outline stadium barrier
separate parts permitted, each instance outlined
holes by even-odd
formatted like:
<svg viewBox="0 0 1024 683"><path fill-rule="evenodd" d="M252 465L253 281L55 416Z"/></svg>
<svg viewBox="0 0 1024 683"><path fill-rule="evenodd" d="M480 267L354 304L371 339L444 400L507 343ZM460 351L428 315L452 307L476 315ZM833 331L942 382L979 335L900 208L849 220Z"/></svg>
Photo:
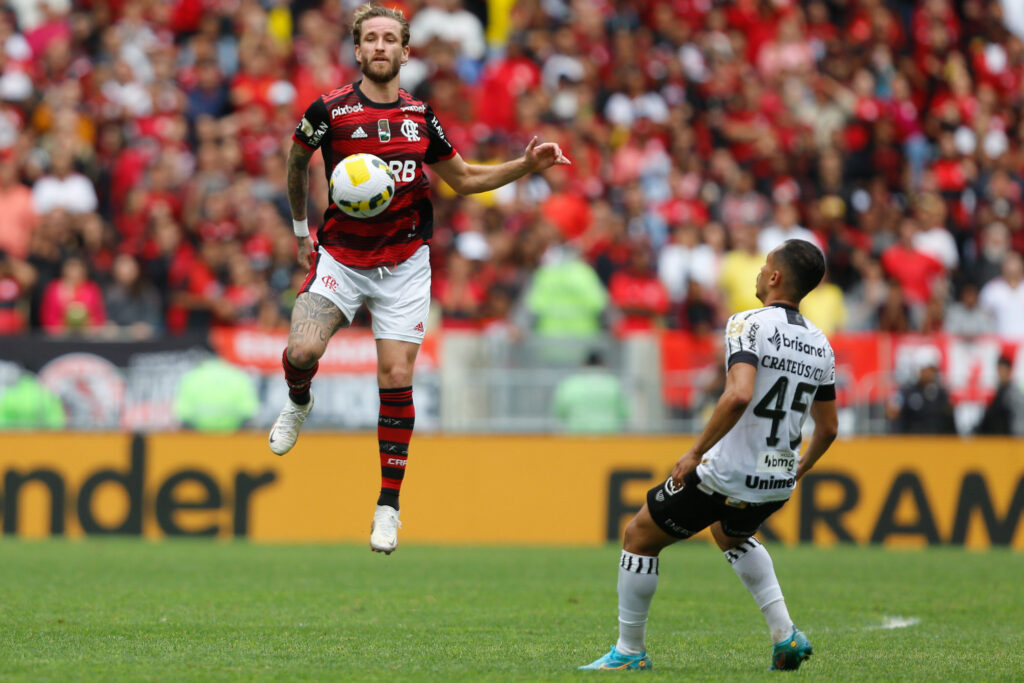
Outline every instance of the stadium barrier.
<svg viewBox="0 0 1024 683"><path fill-rule="evenodd" d="M79 434L4 434L0 451L2 533L27 537L125 534L156 538L171 536L245 537L259 541L365 541L379 483L375 435L310 433L283 459L268 452L263 433L216 437L186 433L145 435ZM446 436L423 435L414 439L403 498L403 542L501 544L596 544L619 539L623 525L644 500L646 490L666 478L675 458L692 442L690 437L611 438ZM842 542L911 546L949 544L980 548L996 545L1024 549L1024 439L886 438L839 441L762 531L767 539L827 545Z"/></svg>
<svg viewBox="0 0 1024 683"><path fill-rule="evenodd" d="M515 340L469 331L441 330L428 335L418 357L415 383L418 433L549 433L563 429L552 410L551 399L559 382L577 371L590 349L603 350L611 372L620 378L631 410L625 429L632 434L676 434L700 431L720 390L723 366L720 335L695 336L673 329L623 338L552 339L537 335ZM276 418L288 390L280 370L280 354L286 343L287 333L220 327L207 335L163 338L146 342L84 340L79 338L0 337L0 396L24 369L38 374L41 383L61 398L69 429L162 432L181 428L173 407L183 375L214 353L246 370L253 381L258 407L246 426L266 430ZM1015 382L1024 386L1024 343L985 335L967 339L943 335L898 335L850 332L831 336L837 357L837 396L842 434L884 433L890 429L884 406L902 384L914 379L922 358L940 358L943 381L951 393L959 433L969 434L997 388L996 359L1005 354L1014 359ZM373 430L377 423L376 346L371 331L357 328L333 338L314 384L318 404L305 426L305 430Z"/></svg>

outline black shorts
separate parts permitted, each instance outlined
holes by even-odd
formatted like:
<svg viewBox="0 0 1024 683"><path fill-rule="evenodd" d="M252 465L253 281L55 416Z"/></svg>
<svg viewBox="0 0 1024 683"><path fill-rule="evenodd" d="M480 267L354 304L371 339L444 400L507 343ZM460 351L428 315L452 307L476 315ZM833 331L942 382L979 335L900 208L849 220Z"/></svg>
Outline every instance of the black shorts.
<svg viewBox="0 0 1024 683"><path fill-rule="evenodd" d="M757 503L741 503L716 492L707 493L696 485L701 482L695 471L685 479L682 487L676 488L671 477L664 483L649 490L647 497L648 509L654 521L665 533L680 539L687 539L715 522L721 522L723 530L727 535L734 537L748 537L753 535L767 518L785 504L786 500Z"/></svg>

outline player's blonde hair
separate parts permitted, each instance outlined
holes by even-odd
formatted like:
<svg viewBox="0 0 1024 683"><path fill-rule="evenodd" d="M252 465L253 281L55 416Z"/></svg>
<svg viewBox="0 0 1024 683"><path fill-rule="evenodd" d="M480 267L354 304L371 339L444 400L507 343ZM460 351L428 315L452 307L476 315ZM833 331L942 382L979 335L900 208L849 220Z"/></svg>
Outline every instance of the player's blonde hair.
<svg viewBox="0 0 1024 683"><path fill-rule="evenodd" d="M399 23L401 27L401 41L403 48L409 44L410 36L409 24L401 10L396 8L388 8L371 3L366 3L353 12L352 23L352 35L355 45L359 45L361 41L361 30L363 22L368 19L378 17L384 17L392 19Z"/></svg>

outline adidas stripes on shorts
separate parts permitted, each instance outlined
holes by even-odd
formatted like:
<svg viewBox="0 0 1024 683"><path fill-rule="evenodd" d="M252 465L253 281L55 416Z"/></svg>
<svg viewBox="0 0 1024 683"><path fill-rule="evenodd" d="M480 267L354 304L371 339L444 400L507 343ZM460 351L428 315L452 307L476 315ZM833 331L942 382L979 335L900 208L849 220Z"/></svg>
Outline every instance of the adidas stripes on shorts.
<svg viewBox="0 0 1024 683"><path fill-rule="evenodd" d="M372 317L372 327L375 339L390 339L422 344L429 312L431 293L431 272L429 260L429 247L424 245L405 261L391 268L377 268L362 270L350 268L338 262L321 246L314 258L314 263L301 291L314 293L326 298L338 307L349 323L359 308L364 302Z"/></svg>

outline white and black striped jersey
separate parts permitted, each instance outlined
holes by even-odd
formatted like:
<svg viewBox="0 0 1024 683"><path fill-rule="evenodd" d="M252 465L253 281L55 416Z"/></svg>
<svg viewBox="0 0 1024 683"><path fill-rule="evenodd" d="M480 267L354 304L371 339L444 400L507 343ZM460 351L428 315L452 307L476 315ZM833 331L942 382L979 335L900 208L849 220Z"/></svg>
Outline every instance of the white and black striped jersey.
<svg viewBox="0 0 1024 683"><path fill-rule="evenodd" d="M727 369L740 362L754 365L756 369L753 397L737 424L705 454L696 471L702 483L715 491L742 501L759 502L788 499L794 487L802 427L813 400L835 400L835 363L834 352L824 334L790 305L774 304L763 308L737 313L729 319L725 334L725 360Z"/></svg>

